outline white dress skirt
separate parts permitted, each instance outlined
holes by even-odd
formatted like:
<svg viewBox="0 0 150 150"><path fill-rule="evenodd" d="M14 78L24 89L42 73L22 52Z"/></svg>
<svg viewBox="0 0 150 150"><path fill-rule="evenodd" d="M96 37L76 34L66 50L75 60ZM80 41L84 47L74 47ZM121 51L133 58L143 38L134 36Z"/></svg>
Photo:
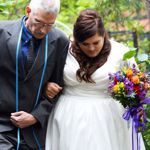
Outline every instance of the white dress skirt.
<svg viewBox="0 0 150 150"><path fill-rule="evenodd" d="M116 72L119 65L122 59L123 55L128 49L124 46L114 41L111 41L112 49L107 61L103 66L95 71L92 76L93 80L97 83L92 83L78 82L76 78L76 72L79 67L78 63L73 56L69 52L68 54L64 71L64 76L65 86L64 91L55 107L49 117L48 124L46 139L46 150L132 150L132 125L123 119L122 116L125 110L119 102L115 100L110 97L107 91L108 85L108 73L112 73ZM140 141L140 150L145 150L142 138L141 136Z"/></svg>

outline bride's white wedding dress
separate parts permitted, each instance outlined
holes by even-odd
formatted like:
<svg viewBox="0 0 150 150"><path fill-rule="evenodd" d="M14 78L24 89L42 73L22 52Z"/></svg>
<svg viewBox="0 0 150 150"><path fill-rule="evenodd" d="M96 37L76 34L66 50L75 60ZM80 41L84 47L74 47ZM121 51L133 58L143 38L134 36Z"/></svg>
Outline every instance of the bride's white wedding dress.
<svg viewBox="0 0 150 150"><path fill-rule="evenodd" d="M108 73L112 73L116 72L124 53L128 50L126 47L114 41L111 41L112 49L107 62L101 67L95 71L92 77L96 83L92 84L93 83L78 82L76 78L76 72L79 67L78 63L74 57L69 53L68 54L64 71L64 77L65 85L64 92L60 98L56 106L50 115L48 125L46 140L46 150L132 150L132 142L131 135L132 137L131 127L129 130L128 123L122 117L124 110L121 104L111 98L107 92L108 82ZM141 139L141 150L145 150L142 138Z"/></svg>

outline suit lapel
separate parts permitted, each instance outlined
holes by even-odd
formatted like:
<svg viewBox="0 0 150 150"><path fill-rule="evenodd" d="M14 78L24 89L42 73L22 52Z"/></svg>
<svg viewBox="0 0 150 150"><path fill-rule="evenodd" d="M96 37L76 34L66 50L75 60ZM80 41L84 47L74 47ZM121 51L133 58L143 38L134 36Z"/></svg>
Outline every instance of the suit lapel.
<svg viewBox="0 0 150 150"><path fill-rule="evenodd" d="M35 73L39 71L39 69L43 68L41 69L43 69L45 58L45 44L46 42L45 37L41 42L41 44L39 48L38 53L35 60L33 65L29 72L25 78L25 81L32 77ZM50 43L54 40L53 39L49 37L49 38L48 42L49 40L48 47L48 57L50 56L54 49L54 47L52 43Z"/></svg>
<svg viewBox="0 0 150 150"><path fill-rule="evenodd" d="M27 75L25 77L25 71L23 62L21 46L21 42L20 44L19 57L19 78L24 78L24 81L28 80L30 78L42 67L43 67L45 56L45 37L42 41L38 51L38 53L34 63L31 69ZM8 49L12 58L14 64L16 64L16 49L18 41L18 39L21 27L21 18L19 21L15 22L14 21L13 27L11 26L12 27L8 29L8 36L9 34L8 41ZM55 39L55 30L53 29L49 32L48 43L48 57L49 57L55 48L54 47L52 43ZM12 30L13 29L15 30Z"/></svg>
<svg viewBox="0 0 150 150"><path fill-rule="evenodd" d="M8 28L8 31L7 29L9 35L8 42L8 50L10 54L12 59L12 63L15 64L16 64L16 50L18 41L19 35L21 28L21 20L19 20L15 22L14 23L11 27L12 28ZM19 53L18 59L19 63L19 78L23 78L25 74L24 69L22 54L21 48L21 44L20 42Z"/></svg>

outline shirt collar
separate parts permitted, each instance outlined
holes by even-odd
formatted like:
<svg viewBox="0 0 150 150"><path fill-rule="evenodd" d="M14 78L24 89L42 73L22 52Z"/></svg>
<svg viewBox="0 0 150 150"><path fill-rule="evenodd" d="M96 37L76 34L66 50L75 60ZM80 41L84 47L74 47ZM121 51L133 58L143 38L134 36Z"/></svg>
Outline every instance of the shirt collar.
<svg viewBox="0 0 150 150"><path fill-rule="evenodd" d="M26 29L25 22L27 18L25 15L22 19L23 32L22 33L22 39L23 43L28 43L33 36L27 28Z"/></svg>

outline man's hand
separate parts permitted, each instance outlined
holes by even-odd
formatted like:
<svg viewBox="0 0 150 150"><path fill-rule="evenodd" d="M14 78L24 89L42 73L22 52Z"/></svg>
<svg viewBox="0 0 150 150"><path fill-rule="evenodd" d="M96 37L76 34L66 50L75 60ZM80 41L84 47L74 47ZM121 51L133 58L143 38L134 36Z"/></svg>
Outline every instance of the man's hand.
<svg viewBox="0 0 150 150"><path fill-rule="evenodd" d="M62 90L62 86L61 88L58 84L52 82L48 82L50 83L47 83L45 90L46 97L47 95L49 98L53 98Z"/></svg>
<svg viewBox="0 0 150 150"><path fill-rule="evenodd" d="M37 121L37 120L34 116L29 113L22 111L17 112L11 113L11 117L10 118L11 121L16 127L23 128L27 127L36 123Z"/></svg>

